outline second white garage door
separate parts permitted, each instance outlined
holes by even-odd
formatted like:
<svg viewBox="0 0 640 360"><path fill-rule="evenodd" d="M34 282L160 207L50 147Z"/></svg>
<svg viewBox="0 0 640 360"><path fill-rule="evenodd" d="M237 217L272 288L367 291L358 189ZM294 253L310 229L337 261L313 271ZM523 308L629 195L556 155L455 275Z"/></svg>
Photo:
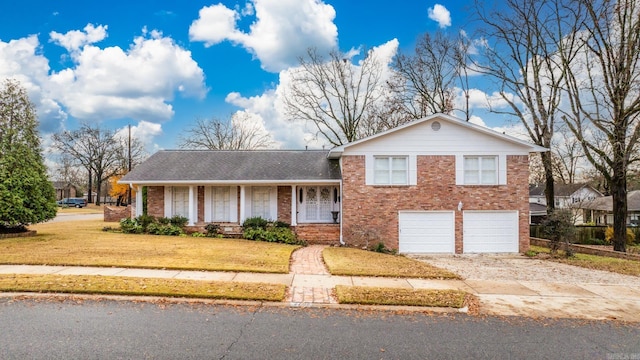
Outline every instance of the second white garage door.
<svg viewBox="0 0 640 360"><path fill-rule="evenodd" d="M464 211L463 216L463 253L517 253L519 249L518 234L518 211Z"/></svg>
<svg viewBox="0 0 640 360"><path fill-rule="evenodd" d="M453 253L455 248L453 243L455 243L454 212L450 211L401 211L399 214L399 253Z"/></svg>

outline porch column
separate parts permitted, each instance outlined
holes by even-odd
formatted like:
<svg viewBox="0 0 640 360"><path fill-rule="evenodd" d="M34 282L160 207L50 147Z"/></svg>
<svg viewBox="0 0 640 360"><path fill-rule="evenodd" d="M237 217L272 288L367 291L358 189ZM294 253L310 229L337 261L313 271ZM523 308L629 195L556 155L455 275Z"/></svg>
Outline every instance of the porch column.
<svg viewBox="0 0 640 360"><path fill-rule="evenodd" d="M143 186L137 186L135 190L136 191L135 204L135 217L137 217L143 215Z"/></svg>
<svg viewBox="0 0 640 360"><path fill-rule="evenodd" d="M196 211L197 207L196 198L195 199L196 191L194 190L195 186L189 186L189 196L188 213L189 221L188 226L192 226L196 223L197 219Z"/></svg>
<svg viewBox="0 0 640 360"><path fill-rule="evenodd" d="M297 197L296 199L297 192L297 188L296 184L291 186L292 191L291 196L291 226L296 226L297 224Z"/></svg>
<svg viewBox="0 0 640 360"><path fill-rule="evenodd" d="M240 205L239 203L240 214L239 223L242 224L246 218L245 199L246 194L245 191L245 186L241 184L240 189Z"/></svg>

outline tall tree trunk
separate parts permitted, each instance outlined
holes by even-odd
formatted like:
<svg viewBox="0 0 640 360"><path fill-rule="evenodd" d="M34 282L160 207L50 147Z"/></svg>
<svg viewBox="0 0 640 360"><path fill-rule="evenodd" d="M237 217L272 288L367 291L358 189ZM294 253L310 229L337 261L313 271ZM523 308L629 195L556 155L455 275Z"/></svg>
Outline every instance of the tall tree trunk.
<svg viewBox="0 0 640 360"><path fill-rule="evenodd" d="M98 206L101 204L100 201L102 178L102 173L97 173L96 176L96 187L97 191L96 198L96 205Z"/></svg>
<svg viewBox="0 0 640 360"><path fill-rule="evenodd" d="M611 186L613 205L613 214L614 222L613 226L614 234L613 239L614 251L626 252L626 241L627 231L626 227L627 211L627 187L626 174L623 155L614 150L614 154L613 175L611 179Z"/></svg>
<svg viewBox="0 0 640 360"><path fill-rule="evenodd" d="M88 204L92 203L92 170L90 166L89 166L87 170L88 170L88 177L89 175L88 181L88 185L87 202Z"/></svg>
<svg viewBox="0 0 640 360"><path fill-rule="evenodd" d="M547 214L551 214L555 209L554 190L554 182L552 160L552 153L549 151L540 154L544 169L545 175L545 196L546 200Z"/></svg>

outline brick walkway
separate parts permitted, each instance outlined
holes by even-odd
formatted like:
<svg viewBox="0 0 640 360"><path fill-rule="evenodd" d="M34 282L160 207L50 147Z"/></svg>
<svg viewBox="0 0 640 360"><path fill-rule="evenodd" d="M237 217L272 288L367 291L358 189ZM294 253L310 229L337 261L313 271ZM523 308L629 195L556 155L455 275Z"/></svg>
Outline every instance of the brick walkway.
<svg viewBox="0 0 640 360"><path fill-rule="evenodd" d="M327 246L319 245L311 245L295 251L292 255L290 267L290 274L297 275L328 275L329 273L326 268L322 259L322 250ZM314 303L333 304L337 303L333 288L315 287L291 286L287 295L286 302L302 304L310 304Z"/></svg>

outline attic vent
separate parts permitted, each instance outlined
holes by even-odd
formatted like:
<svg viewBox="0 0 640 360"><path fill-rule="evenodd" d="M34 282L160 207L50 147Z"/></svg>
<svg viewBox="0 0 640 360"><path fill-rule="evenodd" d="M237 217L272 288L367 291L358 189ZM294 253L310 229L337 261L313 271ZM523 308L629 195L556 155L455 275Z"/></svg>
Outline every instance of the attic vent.
<svg viewBox="0 0 640 360"><path fill-rule="evenodd" d="M431 126L431 127L433 131L437 131L440 130L441 126L440 122L436 121L434 121Z"/></svg>

